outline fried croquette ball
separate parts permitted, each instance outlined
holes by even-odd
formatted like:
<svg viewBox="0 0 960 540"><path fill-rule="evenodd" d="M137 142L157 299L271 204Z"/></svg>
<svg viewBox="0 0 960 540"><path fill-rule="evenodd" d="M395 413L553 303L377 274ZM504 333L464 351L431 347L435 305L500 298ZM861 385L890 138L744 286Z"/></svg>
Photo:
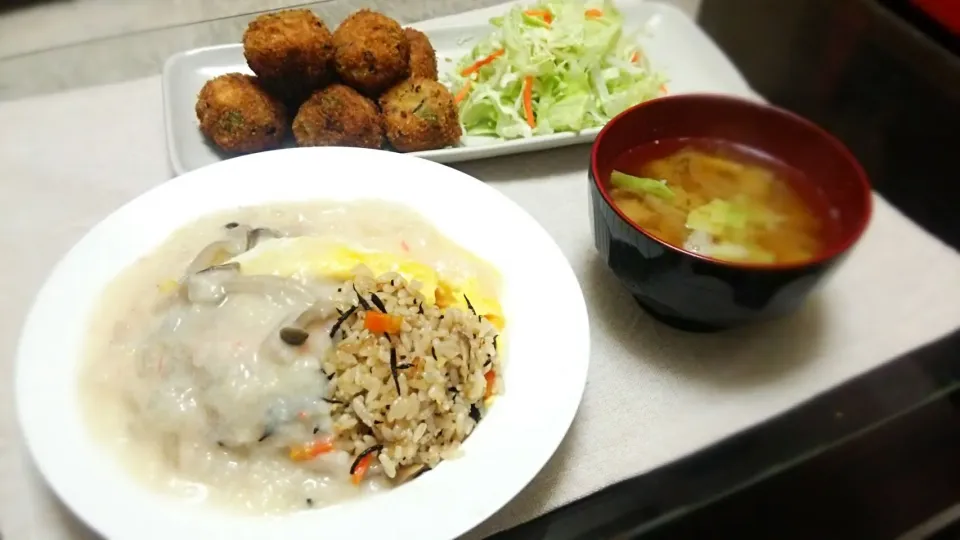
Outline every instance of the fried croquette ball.
<svg viewBox="0 0 960 540"><path fill-rule="evenodd" d="M345 19L333 33L334 61L337 73L346 84L374 98L394 84L408 76L409 70L410 48L401 26L395 21L381 14L364 9L356 12Z"/></svg>
<svg viewBox="0 0 960 540"><path fill-rule="evenodd" d="M458 119L458 113L451 94L444 85L434 80L422 78L412 78L404 81L387 91L380 99L384 126L387 137L393 147L402 152L418 151L442 148L455 143L460 139L462 132Z"/></svg>
<svg viewBox="0 0 960 540"><path fill-rule="evenodd" d="M379 110L373 102L347 86L339 84L333 84L310 97L300 108L293 122L293 132L299 146L350 146L368 148L380 148L382 144L383 134Z"/></svg>
<svg viewBox="0 0 960 540"><path fill-rule="evenodd" d="M438 80L437 61L435 51L426 35L416 29L410 28L404 28L404 34L408 41L410 49L410 77L420 77L434 80Z"/></svg>
<svg viewBox="0 0 960 540"><path fill-rule="evenodd" d="M330 81L333 76L333 54L332 35L322 20L306 9L295 9L260 15L249 24L243 36L244 55L250 68L260 79L264 86L286 101L291 102L305 99L315 90Z"/></svg>
<svg viewBox="0 0 960 540"><path fill-rule="evenodd" d="M284 105L261 86L255 77L233 72L207 81L199 93L195 109L202 132L224 151L243 153L259 151L278 147L286 133L287 125L287 114Z"/></svg>

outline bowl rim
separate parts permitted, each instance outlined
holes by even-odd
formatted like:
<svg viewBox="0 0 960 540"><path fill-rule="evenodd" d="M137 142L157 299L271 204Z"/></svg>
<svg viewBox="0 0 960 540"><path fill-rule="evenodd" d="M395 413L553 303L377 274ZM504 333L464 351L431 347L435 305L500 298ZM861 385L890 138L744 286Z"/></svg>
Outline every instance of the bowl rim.
<svg viewBox="0 0 960 540"><path fill-rule="evenodd" d="M662 96L635 105L623 111L610 120L601 130L591 148L590 161L590 177L606 203L622 220L642 235L668 249L689 257L725 267L758 271L778 271L802 269L823 264L849 250L863 235L870 221L873 212L872 189L867 175L862 166L849 149L836 137L815 123L791 111L767 103L724 94L692 93ZM728 106L746 107L763 110L777 115L788 121L799 124L813 131L852 165L862 195L865 210L852 233L831 244L818 255L805 261L786 263L765 263L726 261L693 252L671 244L653 235L627 217L612 200L598 172L598 154L605 137L614 125L636 110L668 101L687 101L696 102L705 100L723 103Z"/></svg>

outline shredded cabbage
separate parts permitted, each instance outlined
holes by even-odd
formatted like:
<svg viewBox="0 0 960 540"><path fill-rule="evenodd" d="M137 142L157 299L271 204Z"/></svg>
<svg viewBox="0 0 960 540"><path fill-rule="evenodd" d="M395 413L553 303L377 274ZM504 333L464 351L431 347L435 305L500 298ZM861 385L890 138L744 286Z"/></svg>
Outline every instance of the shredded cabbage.
<svg viewBox="0 0 960 540"><path fill-rule="evenodd" d="M750 230L751 226L764 227L774 227L782 220L781 216L762 208L715 199L690 211L687 217L686 227L692 231L683 248L719 259L758 262L775 262L775 255L755 243Z"/></svg>
<svg viewBox="0 0 960 540"><path fill-rule="evenodd" d="M614 170L611 174L611 184L615 187L636 192L643 194L650 194L668 200L672 200L675 196L674 192L666 185L666 181L634 176Z"/></svg>
<svg viewBox="0 0 960 540"><path fill-rule="evenodd" d="M705 232L717 237L723 235L730 230L744 230L749 222L747 212L742 208L720 199L714 199L708 203L691 210L687 216L686 227L691 230Z"/></svg>
<svg viewBox="0 0 960 540"><path fill-rule="evenodd" d="M659 96L667 80L650 69L647 59L634 36L625 34L622 27L622 17L610 0L547 0L531 6L515 6L507 15L490 20L495 30L460 60L449 82L459 100L460 121L467 135L492 136L508 139L598 127L628 107ZM532 106L536 126L529 126L525 113L523 93L524 79L532 76ZM462 74L478 62L484 63L474 73ZM493 60L489 57L502 50Z"/></svg>
<svg viewBox="0 0 960 540"><path fill-rule="evenodd" d="M705 232L715 235L730 234L745 230L748 226L763 227L769 229L775 229L784 221L784 217L757 204L750 204L750 201L737 201L731 202L719 199L715 199L690 211L687 217L686 228Z"/></svg>

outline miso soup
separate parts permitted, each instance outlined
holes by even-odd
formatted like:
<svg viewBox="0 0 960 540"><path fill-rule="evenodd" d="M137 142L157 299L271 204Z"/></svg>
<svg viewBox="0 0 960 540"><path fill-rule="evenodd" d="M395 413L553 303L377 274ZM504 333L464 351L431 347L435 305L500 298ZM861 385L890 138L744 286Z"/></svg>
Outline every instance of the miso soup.
<svg viewBox="0 0 960 540"><path fill-rule="evenodd" d="M713 139L673 139L659 141L627 151L615 161L610 178L610 195L615 205L631 220L648 233L668 243L686 250L724 261L777 264L802 262L816 257L822 250L834 227L827 211L826 201L801 172L779 161L735 144Z"/></svg>

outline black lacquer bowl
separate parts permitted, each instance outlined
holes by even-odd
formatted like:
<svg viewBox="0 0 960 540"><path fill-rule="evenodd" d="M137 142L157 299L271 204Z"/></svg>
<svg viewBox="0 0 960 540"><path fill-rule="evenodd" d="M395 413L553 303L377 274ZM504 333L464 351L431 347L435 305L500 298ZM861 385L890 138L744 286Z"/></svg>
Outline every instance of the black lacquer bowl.
<svg viewBox="0 0 960 540"><path fill-rule="evenodd" d="M625 111L609 122L598 136L592 148L590 170L590 211L595 244L601 257L644 309L660 321L685 330L706 331L725 329L782 316L796 310L829 272L836 268L867 227L872 210L871 189L865 173L850 152L832 135L810 122L784 110L751 101L719 95L685 94L650 100ZM640 228L616 208L607 191L611 169L616 158L630 149L659 140L689 137L726 140L757 150L803 172L826 198L829 209L838 221L837 232L817 258L798 264L740 264L712 259L663 242Z"/></svg>

